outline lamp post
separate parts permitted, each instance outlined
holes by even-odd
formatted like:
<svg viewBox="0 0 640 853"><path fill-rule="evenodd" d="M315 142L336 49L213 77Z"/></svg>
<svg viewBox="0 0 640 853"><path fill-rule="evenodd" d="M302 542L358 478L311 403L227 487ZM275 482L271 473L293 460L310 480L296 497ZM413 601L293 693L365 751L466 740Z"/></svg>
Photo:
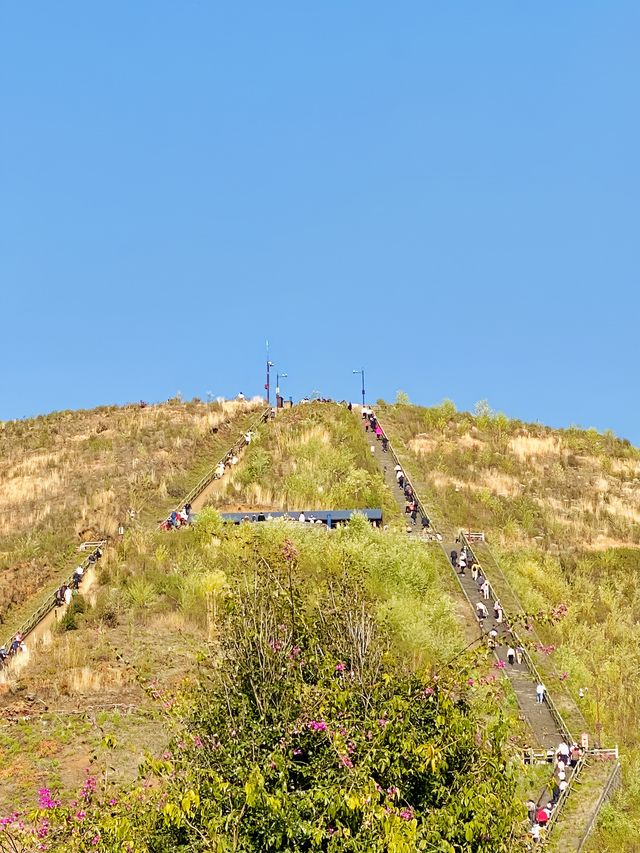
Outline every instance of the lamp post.
<svg viewBox="0 0 640 853"><path fill-rule="evenodd" d="M276 382L276 398L280 395L280 391L279 382L280 378L287 378L288 374L287 373L283 373L281 374L277 373Z"/></svg>
<svg viewBox="0 0 640 853"><path fill-rule="evenodd" d="M267 394L267 405L270 406L270 368L274 366L274 363L267 359L266 368L266 374L267 380L265 386Z"/></svg>
<svg viewBox="0 0 640 853"><path fill-rule="evenodd" d="M352 370L353 374L361 374L361 378L362 382L361 386L362 402L363 409L365 406L365 371L363 367L362 369L358 370Z"/></svg>

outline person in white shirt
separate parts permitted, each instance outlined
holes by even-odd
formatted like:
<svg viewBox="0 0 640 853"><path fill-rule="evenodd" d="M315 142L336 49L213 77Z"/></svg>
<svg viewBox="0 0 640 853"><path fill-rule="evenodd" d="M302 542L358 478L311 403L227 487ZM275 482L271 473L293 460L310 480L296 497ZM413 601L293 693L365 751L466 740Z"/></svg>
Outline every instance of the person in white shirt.
<svg viewBox="0 0 640 853"><path fill-rule="evenodd" d="M488 610L486 606L483 602L478 602L476 605L476 611L478 619L481 620L488 618Z"/></svg>

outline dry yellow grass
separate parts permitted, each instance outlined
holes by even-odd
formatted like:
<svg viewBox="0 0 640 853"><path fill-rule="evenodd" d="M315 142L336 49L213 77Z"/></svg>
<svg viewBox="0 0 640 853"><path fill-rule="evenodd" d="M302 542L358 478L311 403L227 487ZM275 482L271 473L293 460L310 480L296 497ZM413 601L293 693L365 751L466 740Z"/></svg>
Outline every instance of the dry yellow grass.
<svg viewBox="0 0 640 853"><path fill-rule="evenodd" d="M523 461L533 462L534 465L541 459L547 458L548 459L559 458L569 454L568 449L564 447L561 438L556 435L541 437L525 434L515 436L510 439L508 445L508 452Z"/></svg>
<svg viewBox="0 0 640 853"><path fill-rule="evenodd" d="M0 599L0 624L10 610L20 608L51 579L70 573L72 557L65 553L81 541L115 536L120 523L127 523L129 507L139 512L154 506L149 522L186 492L254 419L263 403L230 401L212 404L171 402L149 406L104 407L90 411L62 412L28 420L0 423Z"/></svg>
<svg viewBox="0 0 640 853"><path fill-rule="evenodd" d="M418 455L429 453L433 451L438 444L437 440L430 438L425 435L419 435L409 441L409 446L412 451Z"/></svg>

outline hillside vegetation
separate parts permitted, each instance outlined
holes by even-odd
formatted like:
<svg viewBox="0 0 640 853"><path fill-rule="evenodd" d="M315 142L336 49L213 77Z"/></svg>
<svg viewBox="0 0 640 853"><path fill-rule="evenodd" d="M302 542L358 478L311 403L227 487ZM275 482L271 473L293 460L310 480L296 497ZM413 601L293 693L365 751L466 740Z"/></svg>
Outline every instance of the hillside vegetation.
<svg viewBox="0 0 640 853"><path fill-rule="evenodd" d="M485 647L464 651L468 628L451 593L452 575L443 554L399 533L372 529L361 516L337 532L293 522L224 526L214 508L206 508L194 528L165 533L141 517L131 525L122 541L104 555L97 584L74 599L50 648L32 654L28 667L14 675L0 696L0 802L8 815L4 832L16 849L53 851L172 851L176 850L411 851L416 849L489 853L523 850L522 798L527 784L517 753L518 727L508 686L495 676ZM392 506L355 417L340 407L318 404L297 409L260 428L215 502L280 506L279 489L286 488L286 505L345 506ZM267 456L269 476L256 475L256 460Z"/></svg>
<svg viewBox="0 0 640 853"><path fill-rule="evenodd" d="M28 687L56 713L32 711L31 719L2 733L3 799L20 794L42 804L33 829L41 832L46 817L46 850L225 851L412 851L417 849L472 850L487 853L522 850L522 809L517 796L518 763L510 753L507 725L495 707L505 699L494 680L483 686L473 678L486 666L482 658L462 656L463 633L443 577L449 569L436 553L397 534L373 530L362 518L335 532L294 523L223 527L213 509L202 513L194 530L170 535L133 531L105 566L95 606L87 606L63 646L65 658L42 655ZM119 681L139 706L126 713L105 707ZM149 750L141 785L123 787L146 746ZM86 683L81 697L74 685L76 670L89 667L97 676L93 691ZM68 805L74 755L81 807ZM9 825L20 843L32 830ZM82 707L82 715L63 714L75 701Z"/></svg>
<svg viewBox="0 0 640 853"><path fill-rule="evenodd" d="M591 430L557 430L507 419L480 406L477 415L456 412L451 402L431 409L406 405L379 405L379 417L437 519L461 528L486 530L492 550L527 613L567 604L567 618L539 629L544 645L551 650L547 684L552 691L568 690L579 704L599 742L623 746L624 789L607 810L592 847L601 851L634 851L640 834L640 702L637 695L640 678L640 551L638 543L640 451L623 440Z"/></svg>
<svg viewBox="0 0 640 853"><path fill-rule="evenodd" d="M0 619L9 631L34 606L31 597L71 572L74 548L84 540L100 539L115 534L119 523L127 522L130 507L148 522L163 515L254 419L262 404L239 402L209 403L174 401L152 406L101 407L92 411L60 412L36 418L0 423Z"/></svg>
<svg viewBox="0 0 640 853"><path fill-rule="evenodd" d="M397 517L398 511L384 484L383 480L356 419L343 405L310 402L282 412L274 422L262 425L257 431L241 462L228 478L223 479L210 498L211 505L230 510L268 509L295 510L382 507L387 519Z"/></svg>
<svg viewBox="0 0 640 853"><path fill-rule="evenodd" d="M404 405L380 406L380 414L393 440L416 460L418 472L449 522L460 526L491 530L495 538L510 543L537 543L546 549L599 548L640 543L640 450L609 433L571 428L560 430L507 418L503 413L492 413L486 404L478 404L478 414L459 413L449 400L435 408Z"/></svg>

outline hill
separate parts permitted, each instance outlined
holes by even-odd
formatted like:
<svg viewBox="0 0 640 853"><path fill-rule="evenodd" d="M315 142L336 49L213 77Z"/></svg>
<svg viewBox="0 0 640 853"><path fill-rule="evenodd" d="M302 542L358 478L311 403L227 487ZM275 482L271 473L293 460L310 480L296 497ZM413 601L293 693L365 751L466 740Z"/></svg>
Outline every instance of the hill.
<svg viewBox="0 0 640 853"><path fill-rule="evenodd" d="M6 809L34 802L41 787L63 802L50 816L50 850L92 850L91 838L100 838L103 850L121 850L129 839L154 838L152 849L190 849L215 826L223 850L230 831L248 849L415 850L437 843L442 850L521 851L526 833L521 802L544 787L545 768L524 768L518 756L529 738L508 679L500 679L437 541L405 535L406 524L355 413L333 404L303 404L254 429L252 439L222 479L213 482L200 501L206 504L194 528L165 533L155 523L246 429L256 413L247 407L217 410L206 404L173 404L166 429L178 431L158 489L156 468L145 509L132 501L131 471L117 454L110 458L118 514L132 504L141 508L121 542L107 550L93 585L83 588L55 629L52 646L29 656L29 665L11 676L0 702L1 801ZM379 405L379 415L434 521L484 529L523 611L545 610L568 602L568 618L538 627L546 645L558 648L543 664L549 688L574 700L580 684L587 690L582 710L604 740L625 733L627 785L601 825L599 849L614 849L609 824L621 821L618 839L629 851L637 819L632 802L636 740L624 727L635 721L632 703L609 707L602 691L616 687L614 664L621 667L611 604L622 591L622 572L598 581L637 534L616 516L605 530L585 536L588 521L567 504L562 522L553 517L555 493L545 474L554 467L541 450L561 442L557 458L567 461L562 495L588 489L587 469L611 477L610 490L622 489L638 451L614 438L570 431L574 449L587 440L596 448L576 468L556 431L514 423L485 411L475 416L457 413L448 405L434 409ZM335 533L300 524L222 526L216 510L355 508L381 505L388 530L373 530L360 518ZM66 803L77 787L85 791L87 823L70 833ZM52 499L48 519L80 502L64 490ZM367 749L369 735L402 717L407 726L389 728L390 740ZM296 741L312 723L326 725L321 745ZM103 483L86 459L77 469L78 482ZM66 520L60 553L66 555L77 532ZM447 748L455 732L468 751L468 760ZM633 628L631 606L616 615L625 630ZM524 502L507 475L531 486ZM121 449L136 435L132 413L118 412L132 419ZM598 652L593 667L580 644L587 642ZM234 791L231 810L223 805L224 791ZM474 463L459 460L472 446ZM211 417L225 416L212 434ZM426 717L412 717L425 701ZM143 787L135 783L141 763Z"/></svg>

